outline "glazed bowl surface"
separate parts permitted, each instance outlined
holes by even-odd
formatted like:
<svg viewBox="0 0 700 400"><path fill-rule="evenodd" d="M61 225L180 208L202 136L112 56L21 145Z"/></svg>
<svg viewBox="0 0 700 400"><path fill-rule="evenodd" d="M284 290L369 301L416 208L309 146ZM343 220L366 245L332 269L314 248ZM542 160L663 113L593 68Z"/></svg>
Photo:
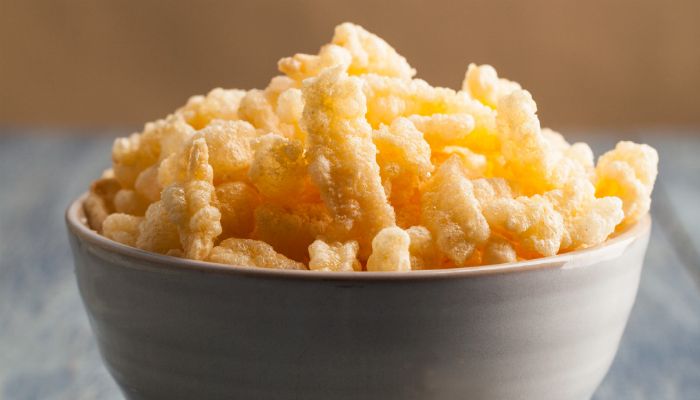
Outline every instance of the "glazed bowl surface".
<svg viewBox="0 0 700 400"><path fill-rule="evenodd" d="M635 298L651 225L649 217L598 247L536 260L492 266L394 273L285 271L224 266L149 253L113 242L88 228L82 210L83 195L67 209L66 218L79 289L104 362L127 399L302 399L306 400L395 399L494 399L589 400L611 365Z"/></svg>

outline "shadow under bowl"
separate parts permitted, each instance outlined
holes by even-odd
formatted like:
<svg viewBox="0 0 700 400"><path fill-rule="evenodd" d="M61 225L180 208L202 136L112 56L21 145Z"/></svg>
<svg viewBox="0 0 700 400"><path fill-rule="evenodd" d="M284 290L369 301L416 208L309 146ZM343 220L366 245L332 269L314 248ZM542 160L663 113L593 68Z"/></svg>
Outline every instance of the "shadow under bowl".
<svg viewBox="0 0 700 400"><path fill-rule="evenodd" d="M82 210L83 195L67 208L66 218L79 288L104 362L128 399L332 399L336 400L375 399L493 399L588 400L607 372L614 357L636 295L651 224L649 216L601 246L547 258L493 266L393 273L335 273L271 270L228 266L164 256L139 250L109 240L88 228Z"/></svg>

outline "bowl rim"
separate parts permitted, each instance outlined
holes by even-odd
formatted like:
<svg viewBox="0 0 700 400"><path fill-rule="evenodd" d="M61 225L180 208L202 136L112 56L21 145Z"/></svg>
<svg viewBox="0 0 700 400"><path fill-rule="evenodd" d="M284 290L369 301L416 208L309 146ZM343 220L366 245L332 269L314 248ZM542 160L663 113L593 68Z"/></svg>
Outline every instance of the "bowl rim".
<svg viewBox="0 0 700 400"><path fill-rule="evenodd" d="M648 213L642 219L619 234L599 245L584 249L547 257L516 262L483 266L420 270L401 272L369 272L365 271L341 272L298 270L284 270L238 266L187 259L150 252L122 244L105 237L88 227L82 204L89 193L85 192L72 201L64 213L68 231L80 240L96 246L103 250L152 264L157 264L165 272L172 273L172 271L252 276L289 279L349 281L400 280L422 280L440 278L464 277L511 273L554 268L568 269L588 266L607 260L619 257L632 243L648 234L651 227L651 218ZM129 268L154 270L154 268L130 262Z"/></svg>

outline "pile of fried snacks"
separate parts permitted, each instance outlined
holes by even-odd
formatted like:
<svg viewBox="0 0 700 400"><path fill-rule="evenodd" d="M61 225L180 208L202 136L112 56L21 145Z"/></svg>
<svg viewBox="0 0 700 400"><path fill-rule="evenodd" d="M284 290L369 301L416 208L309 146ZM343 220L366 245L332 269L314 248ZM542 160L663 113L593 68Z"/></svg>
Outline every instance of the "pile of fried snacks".
<svg viewBox="0 0 700 400"><path fill-rule="evenodd" d="M587 143L569 144L559 133L540 126L533 98L519 84L499 77L492 66L469 64L460 90L436 87L414 77L416 71L386 41L356 25L345 23L336 27L332 42L321 47L317 55L299 54L278 61L279 72L263 90L214 89L205 96L194 96L172 114L144 126L143 132L115 140L112 152L113 167L93 184L83 206L91 228L118 242L151 252L242 267L327 271L403 271L486 265L538 258L598 245L646 215L658 167L657 151L646 145L623 141L595 161Z"/></svg>

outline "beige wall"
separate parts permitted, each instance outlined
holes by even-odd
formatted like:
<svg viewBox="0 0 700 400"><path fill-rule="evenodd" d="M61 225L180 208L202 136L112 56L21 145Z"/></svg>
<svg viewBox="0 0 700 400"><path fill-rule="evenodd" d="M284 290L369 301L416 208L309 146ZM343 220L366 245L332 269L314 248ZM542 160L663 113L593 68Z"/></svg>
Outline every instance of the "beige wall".
<svg viewBox="0 0 700 400"><path fill-rule="evenodd" d="M556 127L627 127L657 125L700 125L700 1L620 0L560 1L553 0L515 1L370 1L366 0L316 1L105 1L0 0L0 124L136 124L162 116L185 101L188 96L218 86L247 88L264 86L275 71L276 59L297 52L314 52L331 37L333 25L346 20L356 22L387 39L419 70L418 76L435 84L458 87L468 62L491 63L502 75L521 82L537 99L543 123Z"/></svg>

